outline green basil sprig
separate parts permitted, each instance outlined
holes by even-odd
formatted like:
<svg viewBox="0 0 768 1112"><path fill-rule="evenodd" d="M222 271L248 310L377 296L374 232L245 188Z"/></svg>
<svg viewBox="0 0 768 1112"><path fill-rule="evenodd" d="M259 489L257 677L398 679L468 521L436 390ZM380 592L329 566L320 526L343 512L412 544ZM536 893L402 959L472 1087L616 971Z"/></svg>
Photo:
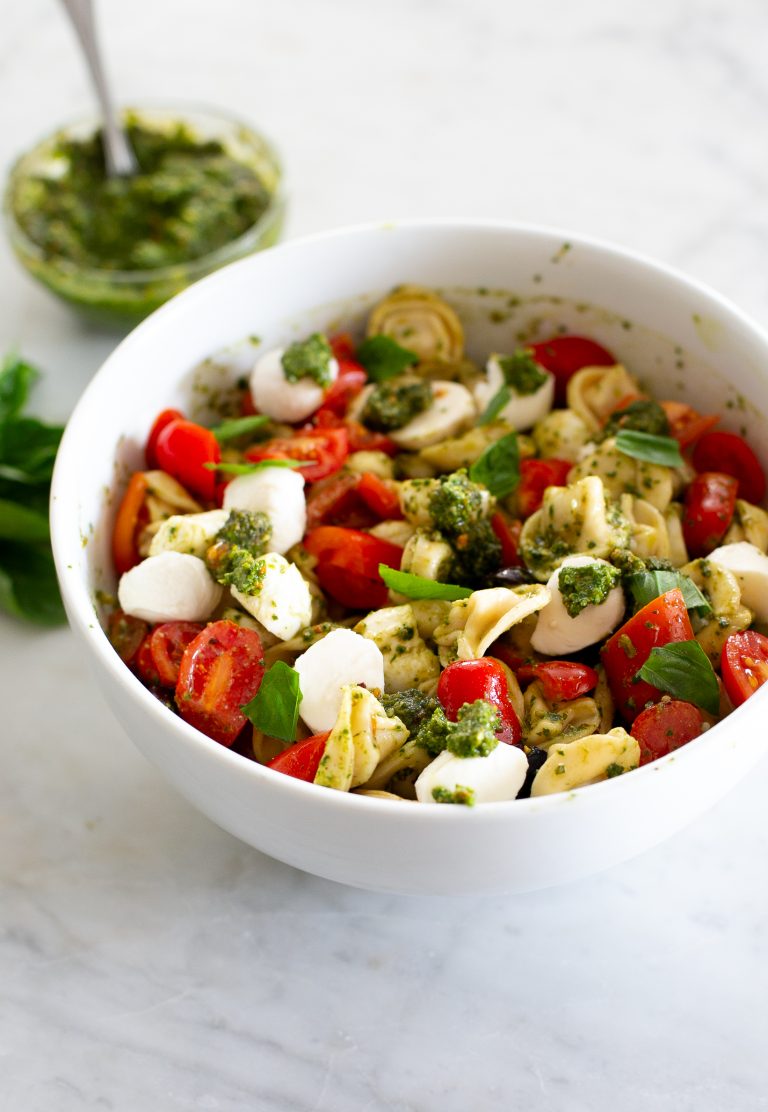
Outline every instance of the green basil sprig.
<svg viewBox="0 0 768 1112"><path fill-rule="evenodd" d="M365 369L370 381L380 383L401 374L408 368L418 363L419 359L417 353L403 347L387 335L378 335L366 339L357 350L356 357L358 361Z"/></svg>
<svg viewBox="0 0 768 1112"><path fill-rule="evenodd" d="M225 442L259 430L271 420L267 415L259 414L233 419L222 423L211 430L219 442Z"/></svg>
<svg viewBox="0 0 768 1112"><path fill-rule="evenodd" d="M412 599L436 599L450 601L455 601L470 597L473 592L469 589L456 585L440 583L421 576L396 570L383 564L379 564L379 574L386 585L391 589Z"/></svg>
<svg viewBox="0 0 768 1112"><path fill-rule="evenodd" d="M258 692L252 700L240 708L255 727L268 736L292 743L296 740L296 732L300 705L302 696L298 673L283 661L277 661L265 674Z"/></svg>
<svg viewBox="0 0 768 1112"><path fill-rule="evenodd" d="M677 440L671 437L655 435L637 430L620 429L616 437L616 447L623 454L642 461L672 468L682 467L684 463Z"/></svg>
<svg viewBox="0 0 768 1112"><path fill-rule="evenodd" d="M671 643L653 648L637 675L648 683L678 699L691 703L714 715L719 713L720 698L717 678L708 657L696 640Z"/></svg>
<svg viewBox="0 0 768 1112"><path fill-rule="evenodd" d="M487 447L469 469L469 477L472 481L483 484L495 498L502 498L513 492L518 486L520 479L519 452L518 439L515 432L511 432Z"/></svg>
<svg viewBox="0 0 768 1112"><path fill-rule="evenodd" d="M677 588L681 590L687 609L693 611L704 617L711 613L712 609L705 597L690 577L684 573L674 570L659 569L639 571L632 574L626 579L626 585L631 593L637 608L639 609L668 591Z"/></svg>

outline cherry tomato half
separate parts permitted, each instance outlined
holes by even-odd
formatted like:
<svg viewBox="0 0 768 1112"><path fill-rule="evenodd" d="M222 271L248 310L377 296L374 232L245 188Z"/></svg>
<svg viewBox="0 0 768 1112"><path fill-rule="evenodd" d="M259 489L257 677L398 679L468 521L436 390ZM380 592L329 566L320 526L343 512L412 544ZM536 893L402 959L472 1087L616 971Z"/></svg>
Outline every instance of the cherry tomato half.
<svg viewBox="0 0 768 1112"><path fill-rule="evenodd" d="M738 706L745 702L761 685L768 681L768 638L755 631L750 630L732 634L726 639L721 656L721 673L726 692L734 706Z"/></svg>
<svg viewBox="0 0 768 1112"><path fill-rule="evenodd" d="M557 459L540 459L526 458L520 462L520 481L516 493L518 512L522 518L527 518L541 507L544 493L547 487L565 485L568 473L574 465L568 461Z"/></svg>
<svg viewBox="0 0 768 1112"><path fill-rule="evenodd" d="M135 472L131 477L118 510L113 529L112 540L112 553L114 566L117 576L121 575L139 563L140 557L138 550L138 533L142 523L142 514L148 487L145 472Z"/></svg>
<svg viewBox="0 0 768 1112"><path fill-rule="evenodd" d="M585 695L596 687L599 680L598 674L593 668L576 662L564 661L548 661L520 667L517 673L519 679L525 681L538 680L541 684L545 698L551 702L561 702L575 699Z"/></svg>
<svg viewBox="0 0 768 1112"><path fill-rule="evenodd" d="M490 702L498 710L501 720L501 726L496 735L500 741L513 745L519 743L522 733L519 719L510 699L506 674L503 667L497 660L483 659L460 660L448 665L441 674L437 689L437 696L449 720L455 721L462 706L480 699Z"/></svg>
<svg viewBox="0 0 768 1112"><path fill-rule="evenodd" d="M200 623L185 621L174 621L160 624L153 629L148 639L149 650L155 667L160 685L174 690L178 681L181 662L186 648L205 627Z"/></svg>
<svg viewBox="0 0 768 1112"><path fill-rule="evenodd" d="M656 704L641 712L632 724L631 735L638 741L640 748L640 764L643 765L666 755L702 734L704 719L699 708L690 703L678 700L668 700Z"/></svg>
<svg viewBox="0 0 768 1112"><path fill-rule="evenodd" d="M271 459L289 459L309 461L307 466L297 469L307 482L314 482L324 478L340 469L349 452L347 432L344 428L330 428L314 429L310 428L298 431L294 436L270 439L247 450L245 454L248 461L255 462Z"/></svg>
<svg viewBox="0 0 768 1112"><path fill-rule="evenodd" d="M247 719L240 708L255 696L260 686L264 671L262 640L255 631L222 619L207 625L187 647L182 657L175 695L177 707L182 718L212 739L228 746L233 743Z"/></svg>
<svg viewBox="0 0 768 1112"><path fill-rule="evenodd" d="M145 448L146 465L148 469L156 469L160 467L156 453L156 444L160 433L171 421L184 419L183 413L176 409L165 409L156 417L149 434Z"/></svg>
<svg viewBox="0 0 768 1112"><path fill-rule="evenodd" d="M220 447L213 433L208 429L185 419L172 420L161 429L155 442L155 454L159 467L176 479L193 494L207 501L213 501L216 485L216 471L204 465L220 463L221 458Z"/></svg>
<svg viewBox="0 0 768 1112"><path fill-rule="evenodd" d="M318 411L317 416L321 413L343 417L350 403L363 389L367 381L367 371L354 359L354 346L351 336L346 332L330 338L329 342L339 367L337 376L325 393L322 405Z"/></svg>
<svg viewBox="0 0 768 1112"><path fill-rule="evenodd" d="M633 721L648 702L655 703L662 699L662 692L645 681L636 679L637 672L647 660L653 647L693 639L693 633L683 595L679 588L674 588L651 601L620 627L606 643L601 651L610 689L618 708L626 719Z"/></svg>
<svg viewBox="0 0 768 1112"><path fill-rule="evenodd" d="M290 746L267 764L267 767L298 779L311 782L315 779L330 731L310 737Z"/></svg>
<svg viewBox="0 0 768 1112"><path fill-rule="evenodd" d="M703 557L718 547L730 525L734 513L739 484L736 479L725 473L710 471L697 475L686 491L682 521L684 539L691 557Z"/></svg>
<svg viewBox="0 0 768 1112"><path fill-rule="evenodd" d="M692 461L697 471L704 472L717 471L729 475L738 480L738 496L752 503L759 503L763 500L766 490L766 479L760 463L751 447L742 437L730 432L715 431L708 433L700 438L694 450Z"/></svg>
<svg viewBox="0 0 768 1112"><path fill-rule="evenodd" d="M141 645L149 630L148 622L126 614L121 610L115 610L109 616L107 626L108 637L113 647L125 664L131 666L134 662Z"/></svg>
<svg viewBox="0 0 768 1112"><path fill-rule="evenodd" d="M556 377L555 396L556 404L565 404L568 380L579 370L588 366L614 366L617 362L616 358L606 349L594 341L577 335L553 337L549 340L529 345L537 362Z"/></svg>
<svg viewBox="0 0 768 1112"><path fill-rule="evenodd" d="M510 520L500 511L496 511L491 517L490 521L491 527L501 544L502 552L502 567L520 567L525 566L519 554L519 540L522 527L522 521L518 519Z"/></svg>
<svg viewBox="0 0 768 1112"><path fill-rule="evenodd" d="M719 420L719 415L703 415L689 405L676 401L663 401L659 404L665 411L670 427L670 435L677 440L682 450L688 448L707 432L713 428Z"/></svg>
<svg viewBox="0 0 768 1112"><path fill-rule="evenodd" d="M307 496L307 529L311 530L321 525L338 525L356 529L365 529L383 520L400 519L402 515L398 497L392 485L370 472L359 474L342 471L312 485Z"/></svg>
<svg viewBox="0 0 768 1112"><path fill-rule="evenodd" d="M322 588L338 602L353 609L377 609L387 605L388 591L378 572L379 562L399 569L403 549L359 530L330 526L320 526L307 534L303 543L309 553L317 558L316 574Z"/></svg>

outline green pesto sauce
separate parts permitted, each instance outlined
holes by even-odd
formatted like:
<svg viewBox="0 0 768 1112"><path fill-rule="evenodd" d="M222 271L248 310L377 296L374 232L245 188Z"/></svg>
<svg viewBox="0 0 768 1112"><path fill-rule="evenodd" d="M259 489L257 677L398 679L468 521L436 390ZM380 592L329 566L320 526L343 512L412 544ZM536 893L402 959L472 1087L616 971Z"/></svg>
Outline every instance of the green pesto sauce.
<svg viewBox="0 0 768 1112"><path fill-rule="evenodd" d="M457 785L455 790L451 791L439 786L434 788L432 794L433 800L438 803L451 804L457 804L469 806L474 806L475 802L475 791L471 788Z"/></svg>
<svg viewBox="0 0 768 1112"><path fill-rule="evenodd" d="M663 408L655 400L634 400L623 408L614 412L604 427L602 435L603 440L614 435L621 429L629 429L648 433L654 435L669 436L670 432L669 420Z"/></svg>
<svg viewBox="0 0 768 1112"><path fill-rule="evenodd" d="M461 706L455 722L448 720L442 708L438 706L429 719L423 722L415 737L415 742L434 756L445 750L460 758L485 757L498 745L497 731L502 724L496 707L482 699Z"/></svg>
<svg viewBox="0 0 768 1112"><path fill-rule="evenodd" d="M577 617L588 605L599 605L605 601L610 591L619 582L621 575L617 569L607 564L590 564L579 566L568 566L561 568L558 578L558 587L567 612L573 618Z"/></svg>
<svg viewBox="0 0 768 1112"><path fill-rule="evenodd" d="M547 379L547 374L539 368L530 352L524 349L519 349L513 355L499 357L498 361L505 378L506 383L517 395L529 395L535 393Z"/></svg>
<svg viewBox="0 0 768 1112"><path fill-rule="evenodd" d="M432 402L433 394L431 383L427 380L393 380L380 383L374 388L367 401L362 416L363 423L369 427L378 431L386 432L404 427L413 418L427 409Z"/></svg>
<svg viewBox="0 0 768 1112"><path fill-rule="evenodd" d="M501 545L492 528L488 516L490 505L487 491L483 485L471 481L464 469L439 478L429 498L429 511L435 526L452 547L454 554L454 565L451 572L452 580L460 584L478 582L498 569L501 563Z"/></svg>
<svg viewBox="0 0 768 1112"><path fill-rule="evenodd" d="M230 511L229 519L217 534L207 552L205 562L214 579L222 585L233 586L244 594L253 596L260 592L266 572L266 566L260 558L268 550L272 532L270 520L263 512Z"/></svg>
<svg viewBox="0 0 768 1112"><path fill-rule="evenodd" d="M323 388L331 384L330 368L333 357L333 352L325 336L319 333L314 333L305 340L294 342L285 351L281 360L284 377L289 383L295 383L305 378L310 378Z"/></svg>
<svg viewBox="0 0 768 1112"><path fill-rule="evenodd" d="M270 193L253 169L233 158L217 140L199 141L186 125L179 123L173 132L154 130L129 118L127 132L141 171L132 177L110 178L106 176L100 131L86 139L62 139L55 153L64 171L58 177L32 176L15 191L14 214L25 234L50 258L62 258L82 268L115 271L149 270L182 264L206 255L237 239L259 220L270 204Z"/></svg>

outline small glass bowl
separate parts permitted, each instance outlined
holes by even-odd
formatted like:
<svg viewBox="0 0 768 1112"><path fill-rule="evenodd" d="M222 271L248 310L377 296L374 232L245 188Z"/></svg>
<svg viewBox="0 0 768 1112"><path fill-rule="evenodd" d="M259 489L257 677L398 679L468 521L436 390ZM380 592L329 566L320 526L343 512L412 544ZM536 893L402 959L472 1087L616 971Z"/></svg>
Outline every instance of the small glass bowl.
<svg viewBox="0 0 768 1112"><path fill-rule="evenodd" d="M272 197L260 219L237 238L214 251L184 263L161 268L124 271L83 267L62 257L48 256L23 230L16 219L14 203L18 187L26 178L60 174L60 161L54 154L63 139L87 139L100 127L97 119L77 122L56 131L18 159L10 171L3 203L7 231L13 250L27 271L85 319L112 326L131 327L179 291L220 267L276 243L282 230L285 212L282 169L276 150L264 136L240 121L213 110L152 107L129 109L132 118L157 130L171 130L182 122L201 140L218 140L230 156L254 169Z"/></svg>

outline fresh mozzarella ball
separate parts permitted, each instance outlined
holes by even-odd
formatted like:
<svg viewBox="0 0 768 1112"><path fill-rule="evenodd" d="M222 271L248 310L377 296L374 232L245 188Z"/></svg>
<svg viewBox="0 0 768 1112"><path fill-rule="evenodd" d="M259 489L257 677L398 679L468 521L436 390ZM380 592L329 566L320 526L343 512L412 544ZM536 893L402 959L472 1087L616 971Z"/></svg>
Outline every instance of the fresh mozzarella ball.
<svg viewBox="0 0 768 1112"><path fill-rule="evenodd" d="M332 631L313 645L296 660L294 667L299 676L302 697L299 714L314 734L332 729L336 721L342 700L342 688L347 685L363 686L373 693L384 690L384 659L380 649L373 641L346 628Z"/></svg>
<svg viewBox="0 0 768 1112"><path fill-rule="evenodd" d="M282 364L283 348L277 348L263 354L255 363L250 380L250 390L254 405L259 412L266 414L275 420L296 423L309 417L323 402L325 389L308 376L292 383L286 379ZM333 357L329 363L329 374L332 382L338 375L338 361Z"/></svg>
<svg viewBox="0 0 768 1112"><path fill-rule="evenodd" d="M474 420L476 413L472 396L466 388L458 383L448 381L436 380L432 382L433 398L428 408L416 416L400 429L392 430L388 435L401 448L414 451L429 447L448 437L452 436L462 428Z"/></svg>
<svg viewBox="0 0 768 1112"><path fill-rule="evenodd" d="M451 793L462 787L474 791L474 803L482 803L511 800L516 798L525 780L528 768L528 761L522 749L501 742L485 757L460 758L447 751L440 753L421 773L414 784L418 802L434 802L433 790L440 788Z"/></svg>
<svg viewBox="0 0 768 1112"><path fill-rule="evenodd" d="M552 596L549 602L539 613L536 627L531 637L531 646L537 652L552 656L560 656L572 653L600 641L609 634L620 624L625 608L624 594L620 586L613 587L604 601L598 605L590 604L575 617L570 616L565 606L559 588L559 576L563 567L572 566L605 565L606 561L587 556L574 556L566 559L559 568L554 571L547 583Z"/></svg>
<svg viewBox="0 0 768 1112"><path fill-rule="evenodd" d="M768 621L768 557L752 544L745 541L719 547L710 553L705 559L731 572L735 577L741 590L741 600L744 605L753 611L756 619L763 622Z"/></svg>
<svg viewBox="0 0 768 1112"><path fill-rule="evenodd" d="M271 633L283 640L287 640L311 623L312 599L309 587L296 566L290 563L281 555L270 553L259 559L264 569L264 576L257 594L247 595L232 587L232 596Z"/></svg>
<svg viewBox="0 0 768 1112"><path fill-rule="evenodd" d="M306 528L306 502L304 492L304 478L293 469L280 467L266 467L256 472L239 476L226 486L223 501L224 510L241 510L266 513L273 527L269 550L282 554L302 539Z"/></svg>
<svg viewBox="0 0 768 1112"><path fill-rule="evenodd" d="M497 419L507 421L517 432L529 429L548 414L553 407L555 381L554 376L543 368L538 367L546 376L545 380L537 390L530 394L517 394L511 386L511 399L499 413ZM475 401L481 413L505 384L506 380L498 355L492 355L486 365L486 378L477 383L474 389Z"/></svg>
<svg viewBox="0 0 768 1112"><path fill-rule="evenodd" d="M211 577L204 562L196 556L172 551L167 551L149 557L122 575L118 588L118 597L121 608L128 614L152 623L171 621L203 621L209 617L221 599L222 589Z"/></svg>
<svg viewBox="0 0 768 1112"><path fill-rule="evenodd" d="M166 551L173 551L190 554L203 558L218 532L225 525L229 515L227 510L214 510L197 514L173 515L164 521L152 539L149 550L149 555L154 556Z"/></svg>

